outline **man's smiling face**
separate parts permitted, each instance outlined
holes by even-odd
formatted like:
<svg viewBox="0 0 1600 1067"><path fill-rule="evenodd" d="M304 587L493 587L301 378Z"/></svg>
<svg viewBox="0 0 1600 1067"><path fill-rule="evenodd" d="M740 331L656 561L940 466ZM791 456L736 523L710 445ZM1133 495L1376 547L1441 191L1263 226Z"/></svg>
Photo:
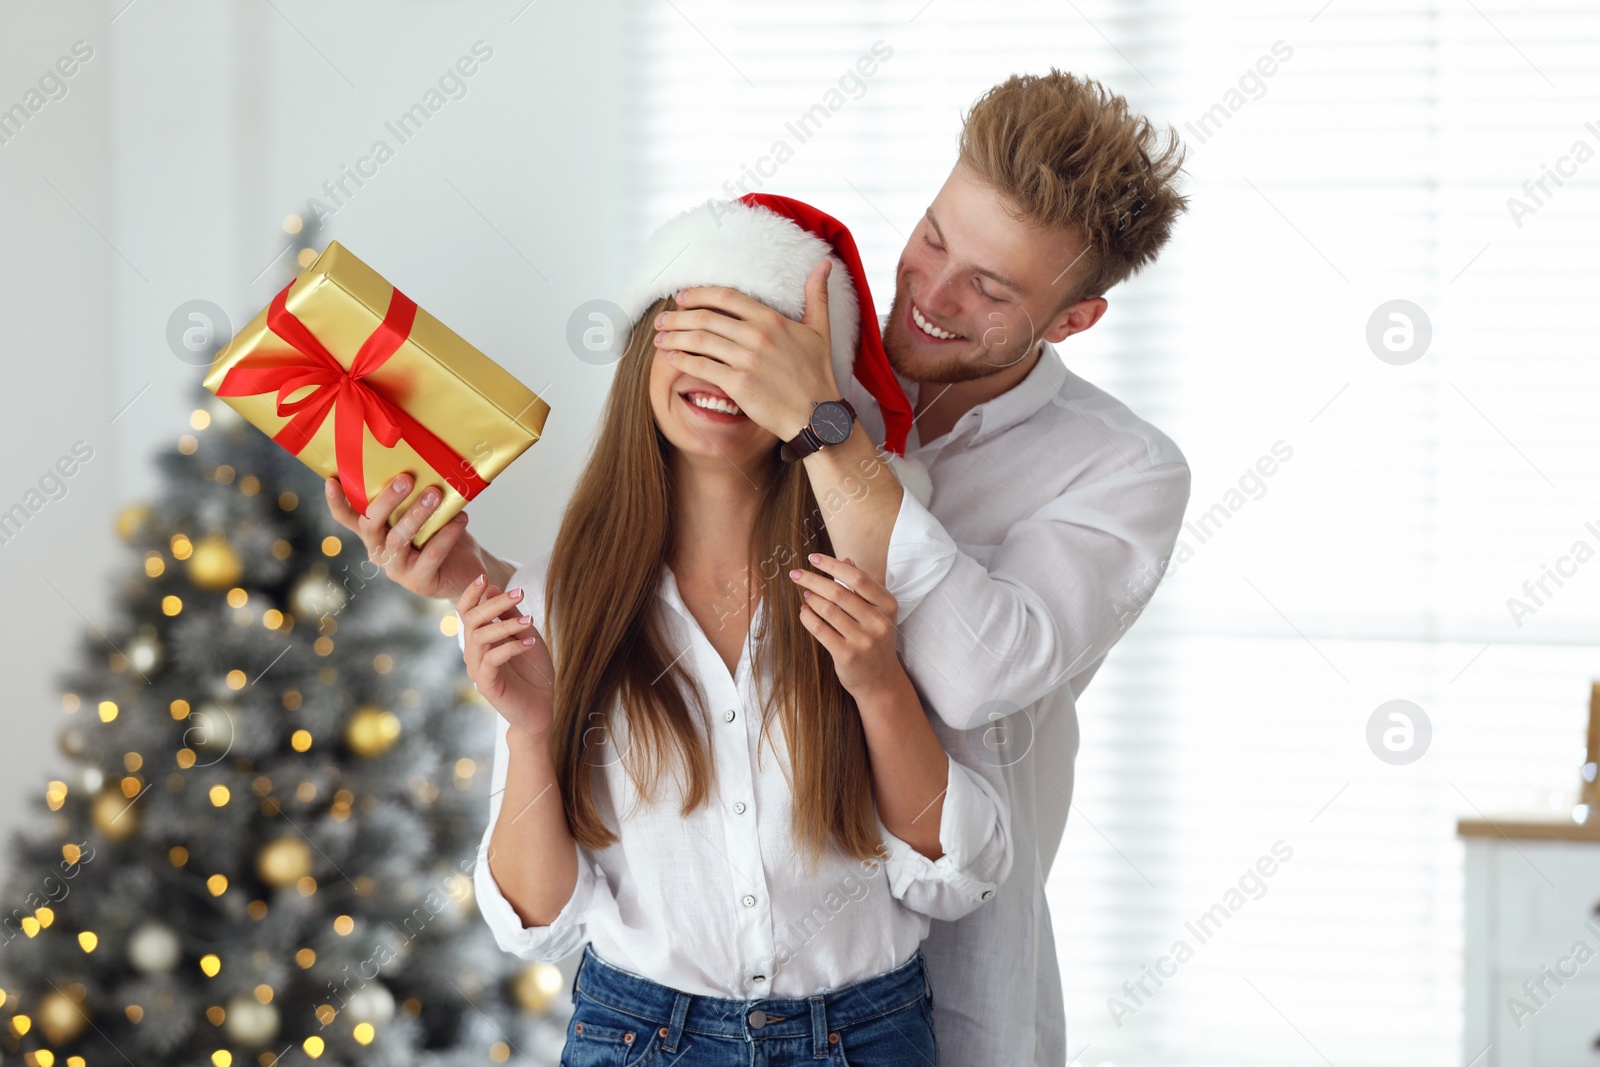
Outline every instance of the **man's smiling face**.
<svg viewBox="0 0 1600 1067"><path fill-rule="evenodd" d="M1098 296L1061 307L1082 274L1075 268L1083 248L1079 238L1015 218L1015 209L965 165L958 163L911 235L897 266L895 292L883 338L892 367L906 378L929 384L977 380L998 373L1026 358L1041 339L1056 342L1093 324L1105 310L1106 301Z"/></svg>

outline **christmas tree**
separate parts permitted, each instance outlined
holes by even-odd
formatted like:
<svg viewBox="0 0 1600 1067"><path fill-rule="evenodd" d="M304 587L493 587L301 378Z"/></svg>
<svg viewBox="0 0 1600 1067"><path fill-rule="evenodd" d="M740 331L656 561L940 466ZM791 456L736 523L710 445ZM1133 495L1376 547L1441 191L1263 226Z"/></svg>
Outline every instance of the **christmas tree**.
<svg viewBox="0 0 1600 1067"><path fill-rule="evenodd" d="M80 664L66 676L61 746L78 771L43 788L40 825L14 835L0 946L0 1060L38 1067L108 1067L119 1064L221 1067L302 1063L447 1067L502 1062L555 1063L566 1022L545 1013L565 998L561 971L504 954L474 909L472 864L486 824L495 712L478 698L462 668L451 604L417 598L387 581L355 536L328 517L319 477L196 384L196 406L177 445L156 457L164 476L160 499L122 511L117 532L132 551L109 620L84 635ZM302 245L312 238L292 215L284 226Z"/></svg>

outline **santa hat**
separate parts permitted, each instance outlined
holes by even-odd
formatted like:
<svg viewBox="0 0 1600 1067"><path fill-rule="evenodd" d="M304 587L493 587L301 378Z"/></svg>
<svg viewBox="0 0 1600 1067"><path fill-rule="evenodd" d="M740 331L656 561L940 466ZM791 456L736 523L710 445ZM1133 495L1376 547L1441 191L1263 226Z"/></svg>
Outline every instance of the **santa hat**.
<svg viewBox="0 0 1600 1067"><path fill-rule="evenodd" d="M914 413L888 362L872 300L854 240L843 223L807 204L784 196L753 193L736 200L711 199L668 220L646 241L619 302L632 325L655 300L691 286L718 285L733 287L796 321L803 316L806 278L821 259L829 259L833 265L827 280L831 352L835 380L842 390L852 375L877 401L883 420L890 465L904 488L926 506L931 496L931 482L923 465L903 456Z"/></svg>

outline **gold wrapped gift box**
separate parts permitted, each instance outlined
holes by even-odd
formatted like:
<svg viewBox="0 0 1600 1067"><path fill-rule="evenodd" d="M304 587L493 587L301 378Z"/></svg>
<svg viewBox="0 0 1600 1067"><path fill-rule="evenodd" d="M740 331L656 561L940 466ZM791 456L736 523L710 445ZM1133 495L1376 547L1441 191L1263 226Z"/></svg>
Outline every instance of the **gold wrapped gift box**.
<svg viewBox="0 0 1600 1067"><path fill-rule="evenodd" d="M333 242L217 355L203 384L325 478L337 475L358 512L398 474L410 471L416 481L390 519L411 505L429 485L440 484L445 499L411 541L419 547L540 436L549 408L535 393L416 304L340 244Z"/></svg>

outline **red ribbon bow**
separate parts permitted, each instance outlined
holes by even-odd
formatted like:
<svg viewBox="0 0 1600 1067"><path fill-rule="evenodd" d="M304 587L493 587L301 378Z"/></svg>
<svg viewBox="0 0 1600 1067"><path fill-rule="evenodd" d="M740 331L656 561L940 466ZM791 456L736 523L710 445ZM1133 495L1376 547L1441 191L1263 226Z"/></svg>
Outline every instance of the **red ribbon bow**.
<svg viewBox="0 0 1600 1067"><path fill-rule="evenodd" d="M417 313L417 304L395 288L383 321L362 345L347 371L299 319L287 309L287 295L296 282L292 281L273 298L267 314L267 328L294 350L252 353L229 370L216 390L218 396L245 396L277 391L277 415L291 419L272 439L298 457L316 433L331 408L335 411L336 470L347 497L362 515L369 505L363 474L364 431L370 428L375 439L389 449L403 439L467 501L488 485L469 463L398 405L361 379L380 368L408 339ZM296 401L287 398L306 386L312 391Z"/></svg>

